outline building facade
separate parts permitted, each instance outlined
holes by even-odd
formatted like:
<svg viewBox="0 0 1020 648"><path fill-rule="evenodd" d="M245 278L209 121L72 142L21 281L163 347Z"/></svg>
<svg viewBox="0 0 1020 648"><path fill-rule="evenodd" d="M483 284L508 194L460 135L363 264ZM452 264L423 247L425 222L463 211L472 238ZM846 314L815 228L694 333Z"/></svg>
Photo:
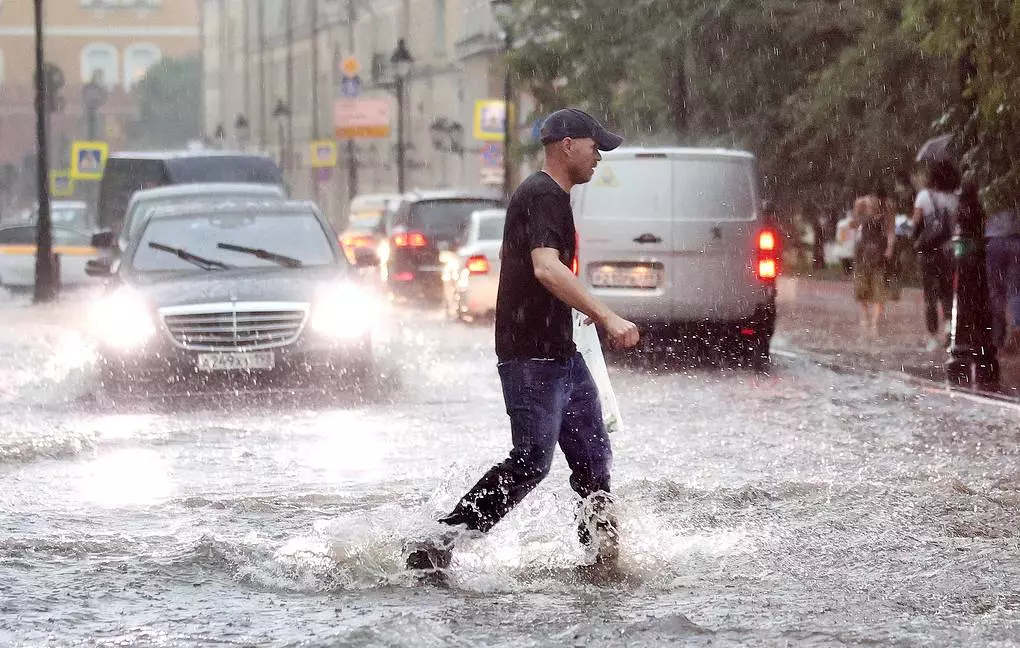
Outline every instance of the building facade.
<svg viewBox="0 0 1020 648"><path fill-rule="evenodd" d="M316 199L335 223L343 225L351 195L394 192L397 186L396 139L398 107L394 67L390 60L401 38L414 59L404 87L405 188L455 187L500 192L499 143L476 140L473 127L476 100L502 99L504 74L503 36L489 0L202 0L203 48L206 135L224 147L254 148L269 152L282 163L292 195ZM387 101L390 107L390 136L376 139L335 139L334 101L346 92L360 99ZM335 167L325 170L312 169L310 143L320 139L336 141L339 153ZM342 64L355 60L359 84L350 82Z"/></svg>
<svg viewBox="0 0 1020 648"><path fill-rule="evenodd" d="M64 80L62 108L51 117L50 144L53 155L51 165L56 170L67 164L70 142L88 135L82 92L84 86L95 79L107 89L105 102L99 111L98 137L109 141L114 149L122 143L126 125L137 113L131 89L162 56L180 57L198 53L200 41L198 0L46 0L44 6L45 60L59 69ZM0 1L0 164L7 194L18 193L10 176L34 164L35 142L34 83L35 55L34 4L31 0Z"/></svg>

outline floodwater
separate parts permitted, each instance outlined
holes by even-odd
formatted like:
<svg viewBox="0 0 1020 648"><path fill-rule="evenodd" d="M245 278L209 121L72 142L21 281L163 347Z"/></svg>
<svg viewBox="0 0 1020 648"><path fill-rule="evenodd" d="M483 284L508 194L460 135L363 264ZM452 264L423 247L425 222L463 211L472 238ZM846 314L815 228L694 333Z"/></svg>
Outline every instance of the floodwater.
<svg viewBox="0 0 1020 648"><path fill-rule="evenodd" d="M634 364L611 368L627 428L615 436L614 490L621 502L623 579L603 584L579 580L572 567L584 559L572 526L574 503L561 457L548 480L488 536L458 548L445 589L417 583L402 571L401 543L424 532L510 446L488 326L445 323L437 313L400 310L403 346L397 379L366 389L337 388L337 396L245 395L123 404L92 395L91 354L75 327L50 323L69 318L69 306L35 308L7 298L0 310L0 646L531 646L796 645L1011 646L1020 641L1020 428L1016 411L958 399L881 378L837 373L784 356L770 376L710 367L651 369Z"/></svg>

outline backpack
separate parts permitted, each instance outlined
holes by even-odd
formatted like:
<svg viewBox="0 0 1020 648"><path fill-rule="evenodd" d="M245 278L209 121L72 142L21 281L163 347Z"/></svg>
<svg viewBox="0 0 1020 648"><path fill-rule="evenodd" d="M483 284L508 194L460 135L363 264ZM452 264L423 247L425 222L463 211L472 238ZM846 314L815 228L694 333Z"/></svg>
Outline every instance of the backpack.
<svg viewBox="0 0 1020 648"><path fill-rule="evenodd" d="M914 242L914 249L921 253L930 253L938 250L952 239L952 215L948 207L941 205L932 191L931 195L934 211L931 218L922 218L920 230Z"/></svg>

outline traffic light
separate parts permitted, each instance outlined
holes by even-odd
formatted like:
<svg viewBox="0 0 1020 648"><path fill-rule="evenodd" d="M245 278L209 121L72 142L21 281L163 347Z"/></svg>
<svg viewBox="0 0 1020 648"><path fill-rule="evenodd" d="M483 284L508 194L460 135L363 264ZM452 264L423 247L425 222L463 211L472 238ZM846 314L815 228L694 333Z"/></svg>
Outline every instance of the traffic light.
<svg viewBox="0 0 1020 648"><path fill-rule="evenodd" d="M50 63L44 63L43 70L43 74L45 90L45 111L52 113L60 112L64 106L63 90L65 83L65 77L63 72L57 65Z"/></svg>

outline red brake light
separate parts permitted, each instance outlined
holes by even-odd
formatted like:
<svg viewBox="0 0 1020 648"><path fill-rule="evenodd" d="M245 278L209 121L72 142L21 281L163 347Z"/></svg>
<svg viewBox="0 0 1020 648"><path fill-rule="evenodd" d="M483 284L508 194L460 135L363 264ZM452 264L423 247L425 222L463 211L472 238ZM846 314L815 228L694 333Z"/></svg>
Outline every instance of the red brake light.
<svg viewBox="0 0 1020 648"><path fill-rule="evenodd" d="M471 256L467 261L466 266L470 274L487 274L490 270L490 265L486 257L482 255Z"/></svg>
<svg viewBox="0 0 1020 648"><path fill-rule="evenodd" d="M759 234L758 243L759 250L765 252L765 251L772 252L776 250L776 238L775 233L769 230L765 230Z"/></svg>
<svg viewBox="0 0 1020 648"><path fill-rule="evenodd" d="M579 264L579 235L575 230L575 252L571 266L572 271L575 276L579 276L580 265Z"/></svg>
<svg viewBox="0 0 1020 648"><path fill-rule="evenodd" d="M394 247L425 247L427 244L427 238L420 232L398 232L391 237Z"/></svg>
<svg viewBox="0 0 1020 648"><path fill-rule="evenodd" d="M759 279L770 280L776 278L778 273L777 263L774 258L763 258L758 261L758 275Z"/></svg>

